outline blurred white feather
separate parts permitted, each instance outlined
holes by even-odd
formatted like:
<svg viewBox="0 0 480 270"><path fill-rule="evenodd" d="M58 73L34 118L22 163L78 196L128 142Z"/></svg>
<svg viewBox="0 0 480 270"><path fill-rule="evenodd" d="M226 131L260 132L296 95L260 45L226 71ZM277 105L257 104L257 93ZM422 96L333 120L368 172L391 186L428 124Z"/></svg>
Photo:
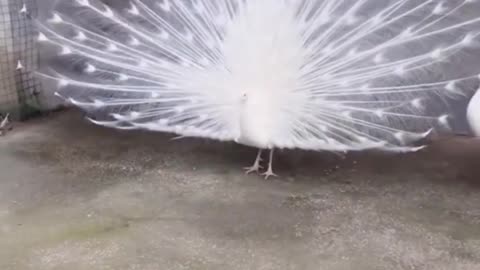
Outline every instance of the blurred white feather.
<svg viewBox="0 0 480 270"><path fill-rule="evenodd" d="M473 132L476 136L480 136L480 91L477 91L477 92L471 100L468 106L467 113L467 118L471 128Z"/></svg>
<svg viewBox="0 0 480 270"><path fill-rule="evenodd" d="M415 151L422 148L414 143L434 130L448 130L452 118L447 98L468 98L478 83L479 70L463 68L476 59L471 56L480 51L477 40L480 33L480 3L475 0L234 0L190 0L178 1L133 0L121 8L113 8L95 0L72 0L59 3L48 19L38 21L40 29L39 41L53 46L58 56L50 71L40 73L42 77L57 82L59 96L95 115L95 124L122 129L143 129L235 142L263 149L296 148L310 150L346 151L376 148L391 151ZM260 153L251 171L259 170ZM272 175L271 160L267 176Z"/></svg>

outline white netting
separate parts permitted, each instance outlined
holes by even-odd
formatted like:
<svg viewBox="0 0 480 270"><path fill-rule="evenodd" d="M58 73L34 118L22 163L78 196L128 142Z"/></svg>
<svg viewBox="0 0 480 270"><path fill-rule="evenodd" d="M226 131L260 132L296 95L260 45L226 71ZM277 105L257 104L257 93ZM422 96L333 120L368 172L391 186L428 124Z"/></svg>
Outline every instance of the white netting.
<svg viewBox="0 0 480 270"><path fill-rule="evenodd" d="M36 16L37 8L35 0L0 0L0 114L3 115L9 113L13 116L23 118L38 110L37 95L39 92L39 83L33 77L32 71L38 66L38 53L35 40L36 35L32 19L32 17Z"/></svg>

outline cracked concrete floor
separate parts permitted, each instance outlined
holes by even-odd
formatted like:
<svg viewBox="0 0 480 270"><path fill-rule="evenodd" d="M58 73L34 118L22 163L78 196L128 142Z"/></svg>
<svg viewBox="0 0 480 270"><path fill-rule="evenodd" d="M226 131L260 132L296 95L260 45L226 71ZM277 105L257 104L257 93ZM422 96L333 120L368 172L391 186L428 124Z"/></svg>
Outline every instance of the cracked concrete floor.
<svg viewBox="0 0 480 270"><path fill-rule="evenodd" d="M252 163L256 150L233 145L191 139L172 141L165 135L142 132L121 132L87 124L77 112L63 112L17 125L13 131L0 139L0 270L19 269L139 269L143 270L174 269L325 269L329 270L420 269L471 270L480 269L480 141L464 138L442 139L420 153L401 155L390 155L375 153L359 153L340 156L325 153L281 152L276 155L275 165L281 177L268 182L255 175L245 176L241 168Z"/></svg>

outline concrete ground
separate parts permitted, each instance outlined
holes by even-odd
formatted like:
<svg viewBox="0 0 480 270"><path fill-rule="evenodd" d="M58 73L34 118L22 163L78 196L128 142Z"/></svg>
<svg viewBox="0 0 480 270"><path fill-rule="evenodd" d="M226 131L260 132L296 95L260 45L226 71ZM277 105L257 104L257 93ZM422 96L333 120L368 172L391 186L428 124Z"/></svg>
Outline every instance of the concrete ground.
<svg viewBox="0 0 480 270"><path fill-rule="evenodd" d="M277 154L275 162L280 178L267 181L256 175L244 175L242 169L253 161L255 150L235 145L188 139L171 142L166 135L141 132L124 132L97 127L85 122L78 113L64 112L16 125L13 131L0 138L0 269L66 269L71 270L110 269L149 270L178 269L286 269L368 270L399 269L471 270L480 269L480 141L464 138L449 138L436 142L427 150L415 154L393 155L374 153L360 153L341 156L326 153L282 152Z"/></svg>

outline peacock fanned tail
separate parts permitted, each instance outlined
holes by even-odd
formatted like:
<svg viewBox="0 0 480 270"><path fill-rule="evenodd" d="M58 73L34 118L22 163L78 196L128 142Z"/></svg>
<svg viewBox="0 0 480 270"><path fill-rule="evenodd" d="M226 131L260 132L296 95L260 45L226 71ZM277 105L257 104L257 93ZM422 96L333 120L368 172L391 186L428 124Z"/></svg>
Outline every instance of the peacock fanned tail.
<svg viewBox="0 0 480 270"><path fill-rule="evenodd" d="M55 81L58 88L57 95L95 116L94 124L123 129L142 129L242 143L263 148L296 148L310 150L344 151L377 148L393 151L412 151L421 149L413 143L435 131L448 130L454 118L451 109L454 101L469 98L478 84L478 37L480 33L480 2L472 0L192 0L133 0L115 8L94 0L68 0L57 5L48 18L38 20L39 40L55 53L49 69L38 73L42 78Z"/></svg>

